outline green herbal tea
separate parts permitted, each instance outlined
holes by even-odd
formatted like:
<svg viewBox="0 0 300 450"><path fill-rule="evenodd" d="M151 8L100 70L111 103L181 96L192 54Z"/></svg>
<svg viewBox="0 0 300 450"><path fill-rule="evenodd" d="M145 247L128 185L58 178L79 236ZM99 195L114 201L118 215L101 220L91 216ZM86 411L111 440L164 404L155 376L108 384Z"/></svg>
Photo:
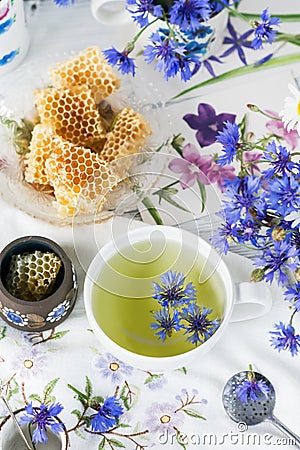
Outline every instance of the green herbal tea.
<svg viewBox="0 0 300 450"><path fill-rule="evenodd" d="M197 304L213 310L209 317L212 320L216 318L222 319L224 310L225 298L225 291L223 283L218 274L214 272L206 282L199 282L199 277L205 261L200 259L195 250L185 245L183 249L177 241L168 241L163 248L161 241L151 238L151 243L145 241L124 249L109 260L93 286L92 302L95 318L104 332L116 343L126 349L138 354L159 357L177 355L191 350L195 346L187 341L182 331L176 333L164 341L160 340L151 327L150 323L154 321L151 312L160 308L156 300L152 299L153 287L152 282L160 283L160 276L168 270L180 272L186 276L185 284L192 281L197 290Z"/></svg>

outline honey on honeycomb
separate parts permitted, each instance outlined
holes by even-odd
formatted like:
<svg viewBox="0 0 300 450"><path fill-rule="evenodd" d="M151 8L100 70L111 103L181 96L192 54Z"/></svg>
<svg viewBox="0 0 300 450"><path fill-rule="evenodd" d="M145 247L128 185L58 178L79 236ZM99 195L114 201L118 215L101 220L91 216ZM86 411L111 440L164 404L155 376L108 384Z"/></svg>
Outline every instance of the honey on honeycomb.
<svg viewBox="0 0 300 450"><path fill-rule="evenodd" d="M33 128L32 136L29 148L30 152L26 154L25 180L30 183L36 183L44 185L49 185L49 178L45 171L45 163L49 156L51 151L51 140L54 135L53 129L48 125L38 124Z"/></svg>
<svg viewBox="0 0 300 450"><path fill-rule="evenodd" d="M83 147L77 147L59 137L55 137L52 141L51 146L51 153L46 162L46 172L53 187L55 195L58 211L61 216L69 216L78 213L94 212L101 209L106 199L107 194L118 184L118 177L111 170L108 164L100 159L98 155L87 148Z"/></svg>
<svg viewBox="0 0 300 450"><path fill-rule="evenodd" d="M59 257L53 253L49 252L44 252L36 250L34 253L26 253L14 255L12 256L8 273L6 279L6 286L8 291L14 296L22 300L31 301L40 300L50 295L51 295L55 281L62 263Z"/></svg>
<svg viewBox="0 0 300 450"><path fill-rule="evenodd" d="M106 137L106 141L104 146L100 153L102 159L108 162L112 162L119 158L138 153L141 146L145 144L146 138L151 132L148 122L139 114L129 107L126 107L118 114L113 125L112 130L107 133Z"/></svg>
<svg viewBox="0 0 300 450"><path fill-rule="evenodd" d="M98 47L94 46L81 51L78 55L71 57L66 61L58 64L49 70L49 77L54 87L59 88L68 88L71 86L85 85L89 87L96 103L97 103L110 95L120 87L120 80L116 75L110 65L106 62L102 53Z"/></svg>
<svg viewBox="0 0 300 450"><path fill-rule="evenodd" d="M51 126L59 136L60 136L76 145L102 147L105 140L105 131L90 90L87 86L75 86L67 89L60 89L52 88L35 91L35 102L41 123Z"/></svg>

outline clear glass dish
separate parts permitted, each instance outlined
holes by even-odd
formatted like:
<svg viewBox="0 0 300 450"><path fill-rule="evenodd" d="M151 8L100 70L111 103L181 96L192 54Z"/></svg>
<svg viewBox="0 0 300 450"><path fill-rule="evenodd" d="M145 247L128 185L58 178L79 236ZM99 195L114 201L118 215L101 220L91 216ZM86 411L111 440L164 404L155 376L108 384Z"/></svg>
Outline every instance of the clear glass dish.
<svg viewBox="0 0 300 450"><path fill-rule="evenodd" d="M128 105L141 114L149 122L152 133L147 139L146 144L130 170L127 177L107 196L105 204L101 211L97 211L92 214L78 214L68 217L60 217L55 206L53 194L45 186L28 184L24 179L24 158L17 153L12 141L12 133L7 126L0 123L0 189L3 199L23 211L36 218L58 225L65 225L97 222L105 220L116 214L120 215L136 208L137 204L141 199L155 184L156 177L162 173L167 163L167 158L155 151L170 135L170 123L166 112L161 109L158 91L153 84L146 81L140 77L132 78L128 76L121 76L121 88L107 100L113 108L119 108ZM49 85L48 68L58 62L63 61L76 52L50 54L42 60L31 61L1 80L0 89L0 114L2 123L7 119L12 119L19 123L24 119L35 120L36 112L34 104L34 90L44 88Z"/></svg>

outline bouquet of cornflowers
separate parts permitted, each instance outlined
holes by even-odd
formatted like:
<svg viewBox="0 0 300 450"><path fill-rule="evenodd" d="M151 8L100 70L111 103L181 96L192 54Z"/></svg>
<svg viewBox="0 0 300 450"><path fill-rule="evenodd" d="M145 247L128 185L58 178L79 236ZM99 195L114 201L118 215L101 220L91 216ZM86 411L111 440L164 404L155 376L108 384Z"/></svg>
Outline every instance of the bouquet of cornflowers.
<svg viewBox="0 0 300 450"><path fill-rule="evenodd" d="M221 253L226 254L230 245L235 244L251 249L255 252L254 269L251 275L251 281L277 282L283 288L284 298L287 302L291 313L289 323L278 322L270 333L272 346L279 351L288 350L293 357L300 351L300 336L293 325L296 314L300 312L300 165L299 157L300 153L297 149L300 133L300 92L294 85L289 85L293 96L286 99L284 107L280 114L270 111L264 111L252 104L247 105L250 110L268 118L266 125L268 132L255 141L253 132L247 132L246 114L239 124L235 115L225 113L217 114L211 105L201 103L197 106L199 115L185 114L184 119L190 127L196 131L196 139L202 149L216 142L222 145L221 154L202 155L194 145L189 143L182 146L177 157L169 162L169 169L178 174L178 180L172 184L173 194L179 192L173 186L178 182L184 190L197 183L202 188L215 182L222 191L222 210L218 214L221 218L222 222L211 238L211 242ZM160 189L160 200L164 199L175 205L171 198L170 188L167 186ZM154 219L158 213L153 207L152 215Z"/></svg>
<svg viewBox="0 0 300 450"><path fill-rule="evenodd" d="M159 0L127 0L127 9L131 15L134 22L140 26L140 30L126 46L120 51L113 47L104 51L105 56L108 62L119 69L124 74L130 74L134 76L136 72L136 64L135 59L132 55L137 41L147 28L158 22L158 28L150 34L148 41L142 52L147 63L154 64L154 68L163 73L166 80L180 74L182 81L188 81L196 74L201 66L207 69L211 76L217 78L213 67L213 63L222 63L224 59L236 51L243 65L247 66L247 62L244 49L260 50L267 44L280 43L280 48L272 49L271 53L258 60L250 69L266 64L273 65L287 63L299 58L299 54L275 58L277 60L271 62L274 53L287 43L300 46L300 35L279 32L278 28L283 21L299 21L300 15L295 14L281 15L272 18L267 7L259 15L241 13L238 9L241 0ZM248 27L241 35L236 31L229 18L228 27L229 36L224 36L223 44L228 47L218 55L210 55L210 45L215 39L215 32L211 26L210 20L225 9L229 10L229 15L247 22ZM226 78L242 73L240 69L234 69L226 74ZM188 89L188 91L201 86L201 84ZM219 76L224 78L225 74ZM187 92L183 91L180 95Z"/></svg>

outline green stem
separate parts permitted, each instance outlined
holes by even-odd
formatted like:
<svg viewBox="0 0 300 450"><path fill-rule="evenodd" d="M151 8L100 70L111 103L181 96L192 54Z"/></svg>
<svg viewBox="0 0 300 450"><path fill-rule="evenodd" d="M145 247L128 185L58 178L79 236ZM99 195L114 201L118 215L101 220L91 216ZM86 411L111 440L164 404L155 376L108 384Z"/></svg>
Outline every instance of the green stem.
<svg viewBox="0 0 300 450"><path fill-rule="evenodd" d="M280 19L283 22L299 22L300 20L300 14L280 14L272 13L272 17L276 17ZM246 19L247 21L256 20L261 20L261 15L258 14L246 13L243 12L242 14L245 20ZM230 15L235 15L231 13L231 11L230 10Z"/></svg>
<svg viewBox="0 0 300 450"><path fill-rule="evenodd" d="M154 192L153 195L158 195L161 190L167 189L179 183L179 180L177 180L173 182Z"/></svg>
<svg viewBox="0 0 300 450"><path fill-rule="evenodd" d="M170 99L167 103L172 105L172 101L197 89L216 84L220 81L223 81L234 78L241 75L245 75L249 74L253 72L260 71L264 69L272 68L296 62L300 62L300 53L296 53L292 54L274 58L258 66L256 62L250 65L237 68L224 73L216 77L207 80L182 91Z"/></svg>
<svg viewBox="0 0 300 450"><path fill-rule="evenodd" d="M134 37L130 43L133 44L137 43L136 42L145 30L150 26L159 20L159 18L157 18L152 21L147 24L149 25L147 25L140 30Z"/></svg>
<svg viewBox="0 0 300 450"><path fill-rule="evenodd" d="M157 225L163 225L163 222L158 212L153 203L149 198L150 197L146 197L142 200L142 204L146 207L149 212L149 213L155 221Z"/></svg>
<svg viewBox="0 0 300 450"><path fill-rule="evenodd" d="M293 319L295 315L297 312L297 310L295 309L291 316L289 324L292 326Z"/></svg>
<svg viewBox="0 0 300 450"><path fill-rule="evenodd" d="M83 398L87 401L90 399L84 394L71 385L69 384L67 384L68 387L76 393L79 397Z"/></svg>

